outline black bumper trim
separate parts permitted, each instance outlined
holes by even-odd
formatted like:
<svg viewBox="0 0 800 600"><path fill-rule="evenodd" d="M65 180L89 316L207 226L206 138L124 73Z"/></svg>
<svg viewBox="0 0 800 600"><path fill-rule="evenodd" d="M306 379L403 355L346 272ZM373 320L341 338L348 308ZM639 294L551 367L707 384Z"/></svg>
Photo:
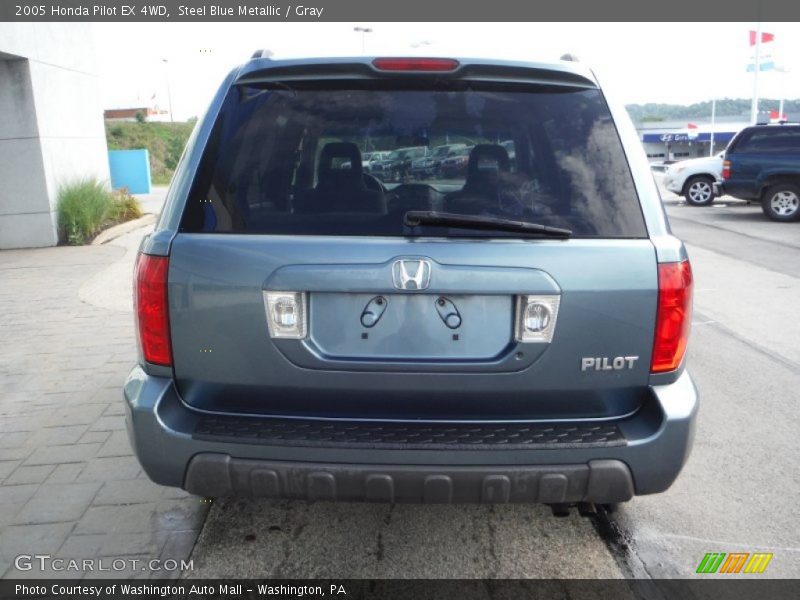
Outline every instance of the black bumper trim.
<svg viewBox="0 0 800 600"><path fill-rule="evenodd" d="M503 423L398 423L394 422L314 420L216 416L205 416L197 422L192 437L197 440L267 445L380 449L490 450L507 449L533 449L624 446L628 442L615 422Z"/></svg>
<svg viewBox="0 0 800 600"><path fill-rule="evenodd" d="M338 501L369 501L395 503L556 503L587 501L599 503L625 502L634 496L632 476L626 464L618 460L592 460L585 464L520 466L426 466L337 464L241 459L218 453L202 453L191 458L183 487L192 494L209 497L252 496L259 497Z"/></svg>

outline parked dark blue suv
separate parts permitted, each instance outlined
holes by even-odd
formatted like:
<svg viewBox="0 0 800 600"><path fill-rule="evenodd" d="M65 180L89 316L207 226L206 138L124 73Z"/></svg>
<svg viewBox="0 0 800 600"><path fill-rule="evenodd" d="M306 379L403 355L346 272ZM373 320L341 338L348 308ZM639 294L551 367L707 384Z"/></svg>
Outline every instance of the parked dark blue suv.
<svg viewBox="0 0 800 600"><path fill-rule="evenodd" d="M717 184L717 191L742 199L760 202L766 216L775 221L794 221L800 219L800 125L781 124L777 125L761 125L748 127L739 132L730 143L725 153L722 174L723 181Z"/></svg>
<svg viewBox="0 0 800 600"><path fill-rule="evenodd" d="M669 488L690 452L698 403L697 393L684 364L691 314L692 274L683 244L671 235L645 155L622 105L608 101L591 70L570 61L555 64L419 58L332 59L275 61L257 57L230 73L188 143L156 229L142 244L135 275L139 358L124 386L129 435L144 470L155 482L207 496L247 495L313 499L401 502L475 502L614 503ZM432 148L452 143L470 146L464 173L443 179L436 171L387 183L364 171L362 154L411 147Z"/></svg>

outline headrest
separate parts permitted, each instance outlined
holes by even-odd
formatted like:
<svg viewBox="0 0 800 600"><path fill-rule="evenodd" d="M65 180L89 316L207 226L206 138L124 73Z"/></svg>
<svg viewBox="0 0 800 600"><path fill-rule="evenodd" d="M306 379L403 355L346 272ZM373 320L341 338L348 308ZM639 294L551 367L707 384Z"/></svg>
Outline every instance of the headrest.
<svg viewBox="0 0 800 600"><path fill-rule="evenodd" d="M507 150L500 145L490 144L478 144L470 152L468 164L468 178L479 174L486 171L495 172L506 172L510 171L510 161Z"/></svg>
<svg viewBox="0 0 800 600"><path fill-rule="evenodd" d="M342 170L361 173L362 169L362 163L361 154L356 144L344 142L332 142L326 144L322 150L318 167L320 173L339 169L332 169L333 159L338 158L349 160L351 168Z"/></svg>

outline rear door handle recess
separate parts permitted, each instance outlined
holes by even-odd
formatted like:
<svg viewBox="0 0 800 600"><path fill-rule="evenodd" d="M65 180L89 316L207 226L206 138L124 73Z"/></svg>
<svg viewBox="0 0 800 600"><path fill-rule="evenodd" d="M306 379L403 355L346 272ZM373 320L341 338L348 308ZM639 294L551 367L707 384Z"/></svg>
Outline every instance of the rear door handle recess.
<svg viewBox="0 0 800 600"><path fill-rule="evenodd" d="M385 310L387 305L387 300L382 296L376 296L368 302L361 315L361 323L364 327L369 328L373 327L379 321Z"/></svg>
<svg viewBox="0 0 800 600"><path fill-rule="evenodd" d="M435 303L438 314L446 326L451 329L456 329L461 326L462 320L459 311L453 302L447 298L443 297L439 297Z"/></svg>

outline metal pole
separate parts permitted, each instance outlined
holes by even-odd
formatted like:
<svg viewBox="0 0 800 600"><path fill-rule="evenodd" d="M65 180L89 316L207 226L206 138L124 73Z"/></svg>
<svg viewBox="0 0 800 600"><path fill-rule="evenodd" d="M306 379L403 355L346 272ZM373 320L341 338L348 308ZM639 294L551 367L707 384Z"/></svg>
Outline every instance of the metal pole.
<svg viewBox="0 0 800 600"><path fill-rule="evenodd" d="M169 63L167 59L162 59L162 62L166 65L165 70L166 68L166 83L168 99L168 104L170 116L170 121L174 123L174 118L172 106L170 85L169 78Z"/></svg>
<svg viewBox="0 0 800 600"><path fill-rule="evenodd" d="M781 93L779 105L778 118L779 122L784 121L784 110L785 88L785 78L786 70L785 66L781 68Z"/></svg>
<svg viewBox="0 0 800 600"><path fill-rule="evenodd" d="M758 79L760 68L761 27L760 20L757 24L755 51L754 77L753 82L754 82L753 95L751 106L751 124L757 124L758 106Z"/></svg>
<svg viewBox="0 0 800 600"><path fill-rule="evenodd" d="M712 97L711 118L710 146L709 156L714 156L714 143L715 121L715 109L716 99Z"/></svg>
<svg viewBox="0 0 800 600"><path fill-rule="evenodd" d="M362 27L358 26L353 29L356 33L357 32L361 33L362 49L362 55L366 54L365 53L365 46L366 34L374 31L368 27Z"/></svg>

